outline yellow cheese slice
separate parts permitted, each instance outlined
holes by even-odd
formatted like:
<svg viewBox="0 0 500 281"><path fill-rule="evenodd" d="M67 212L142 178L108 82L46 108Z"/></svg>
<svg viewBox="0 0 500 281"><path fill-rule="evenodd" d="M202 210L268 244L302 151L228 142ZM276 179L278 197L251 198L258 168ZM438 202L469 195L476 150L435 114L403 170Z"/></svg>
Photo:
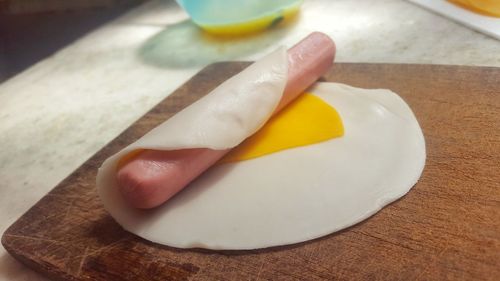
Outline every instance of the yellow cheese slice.
<svg viewBox="0 0 500 281"><path fill-rule="evenodd" d="M308 93L304 93L294 101L274 116L256 133L247 139L218 162L221 163L226 163L246 160L287 149L316 143L342 136L344 132L342 121L337 111L331 106L318 97Z"/></svg>

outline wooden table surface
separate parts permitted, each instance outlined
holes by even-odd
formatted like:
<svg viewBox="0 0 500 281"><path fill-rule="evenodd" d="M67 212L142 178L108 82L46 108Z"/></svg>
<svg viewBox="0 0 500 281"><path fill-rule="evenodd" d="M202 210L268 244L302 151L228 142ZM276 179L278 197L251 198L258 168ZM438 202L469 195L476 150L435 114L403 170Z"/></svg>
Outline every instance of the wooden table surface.
<svg viewBox="0 0 500 281"><path fill-rule="evenodd" d="M421 179L408 194L365 221L347 229L316 240L287 246L251 251L215 251L195 249L187 250L162 246L146 241L123 230L104 210L97 196L95 182L97 169L104 160L216 86L249 64L242 62L227 62L208 66L91 158L44 197L5 232L1 243L18 260L55 280L499 280L500 270L500 68L448 66L379 64L337 64L323 79L369 88L388 88L400 94L414 111L425 135L428 155L426 166Z"/></svg>

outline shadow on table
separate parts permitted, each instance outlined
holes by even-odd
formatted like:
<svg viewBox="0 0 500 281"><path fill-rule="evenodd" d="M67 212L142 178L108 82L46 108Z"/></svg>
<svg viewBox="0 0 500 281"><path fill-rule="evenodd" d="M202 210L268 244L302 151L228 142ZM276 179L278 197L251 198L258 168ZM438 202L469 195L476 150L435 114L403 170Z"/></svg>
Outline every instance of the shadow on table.
<svg viewBox="0 0 500 281"><path fill-rule="evenodd" d="M298 20L296 17L294 20L279 25L262 32L244 36L234 37L226 37L210 35L202 30L189 20L185 20L168 26L163 30L146 41L140 48L138 53L140 58L148 64L164 68L185 68L201 66L220 61L232 60L254 54L277 43L291 30Z"/></svg>
<svg viewBox="0 0 500 281"><path fill-rule="evenodd" d="M70 12L63 11L14 13L10 14L0 8L0 83L17 74L39 61L48 57L60 49L70 44L85 34L122 15L140 3L139 1L123 1L109 8L83 8L76 8ZM42 2L40 7L34 7L37 1L16 1L30 3L16 5L21 9L29 9L44 8ZM54 0L52 5L72 5L63 3L58 4ZM0 6L5 2L0 0ZM98 1L93 1L96 5Z"/></svg>

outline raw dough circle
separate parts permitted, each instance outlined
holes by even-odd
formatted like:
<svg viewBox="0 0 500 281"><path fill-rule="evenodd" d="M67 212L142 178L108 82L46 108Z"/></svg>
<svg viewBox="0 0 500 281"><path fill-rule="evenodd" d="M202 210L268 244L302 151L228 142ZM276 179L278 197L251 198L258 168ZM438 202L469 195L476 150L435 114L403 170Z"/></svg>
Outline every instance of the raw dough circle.
<svg viewBox="0 0 500 281"><path fill-rule="evenodd" d="M320 237L353 225L374 214L384 206L406 194L419 178L424 167L426 155L423 134L414 115L406 103L396 94L388 90L367 90L334 83L319 83L310 91L337 109L344 123L345 135L325 142L291 149L238 163L215 166L161 207L148 211L134 210L124 204L114 203L123 201L117 189L100 190L105 206L115 219L127 230L153 242L181 248L238 249L255 249L295 243Z"/></svg>

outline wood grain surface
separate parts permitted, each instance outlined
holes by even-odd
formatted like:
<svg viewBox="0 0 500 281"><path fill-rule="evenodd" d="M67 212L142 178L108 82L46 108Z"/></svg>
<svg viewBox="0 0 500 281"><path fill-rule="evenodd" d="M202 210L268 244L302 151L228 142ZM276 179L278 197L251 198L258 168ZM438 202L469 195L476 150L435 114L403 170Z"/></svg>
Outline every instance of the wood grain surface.
<svg viewBox="0 0 500 281"><path fill-rule="evenodd" d="M244 68L248 62L215 63L203 70L91 158L44 197L5 232L2 238L3 246L18 260L55 280L500 280L500 68L448 66L372 64L338 64L325 76L324 80L341 82L360 87L392 89L403 97L414 111L423 129L426 140L428 157L422 178L408 194L365 221L343 231L312 241L281 247L249 251L213 251L196 249L186 250L162 246L148 242L125 231L105 212L96 194L95 180L97 169L105 159L203 95L230 76Z"/></svg>

